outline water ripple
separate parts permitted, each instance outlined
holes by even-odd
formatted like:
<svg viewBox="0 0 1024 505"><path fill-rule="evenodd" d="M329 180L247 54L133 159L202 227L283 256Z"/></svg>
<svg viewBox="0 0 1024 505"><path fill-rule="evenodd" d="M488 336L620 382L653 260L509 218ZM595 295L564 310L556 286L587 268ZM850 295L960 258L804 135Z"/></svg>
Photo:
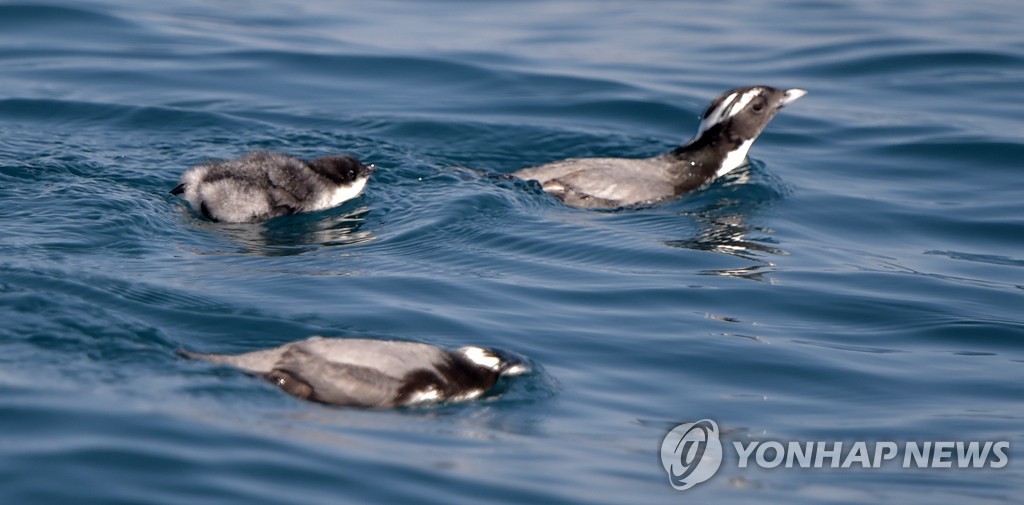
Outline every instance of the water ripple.
<svg viewBox="0 0 1024 505"><path fill-rule="evenodd" d="M0 4L0 259L0 431L8 435L0 462L2 503L110 502L327 503L347 502L678 503L654 455L664 433L679 422L709 417L719 421L726 442L774 434L792 440L1013 439L1021 421L1022 206L1016 178L1022 156L1018 90L1024 70L1020 9L1011 2L928 3L740 2L644 4L558 1L518 4L383 2L158 3L100 0L87 4ZM481 402L394 411L339 409L302 402L242 373L177 359L178 346L239 353L313 335L418 340L442 346L485 345L527 355L542 371ZM586 212L567 207L534 185L502 177L519 168L573 156L650 156L670 149L691 136L709 99L726 88L761 83L808 88L811 94L777 116L751 151L753 165L675 202L625 212ZM362 197L336 209L243 226L209 223L168 192L186 167L259 149L305 157L348 152L380 167ZM810 487L803 472L752 472L727 466L697 490L707 501L815 503L830 498L926 503L935 499L1013 503L1019 494L1021 469L1004 468L997 484L983 472L875 470L819 473Z"/></svg>

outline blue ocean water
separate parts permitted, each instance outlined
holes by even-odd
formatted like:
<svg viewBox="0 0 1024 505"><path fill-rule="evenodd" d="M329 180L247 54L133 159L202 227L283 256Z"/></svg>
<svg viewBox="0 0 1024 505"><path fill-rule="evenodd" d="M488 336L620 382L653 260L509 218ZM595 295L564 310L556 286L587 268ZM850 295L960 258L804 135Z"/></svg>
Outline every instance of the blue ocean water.
<svg viewBox="0 0 1024 505"><path fill-rule="evenodd" d="M685 501L740 503L1018 503L1024 490L1024 206L1022 202L1024 13L1016 1L583 2L566 0L509 2L139 2L0 3L0 464L0 502L10 504L89 503L679 503ZM241 373L177 358L175 348L238 353L315 335L416 340L448 347L475 344L511 350L532 359L538 371L479 403L372 412L303 403ZM482 176L574 156L648 156L670 149L693 135L706 102L727 88L758 83L805 88L811 93L782 112L750 151L753 165L677 202L635 211L587 212L569 208L528 185ZM248 226L204 222L168 193L185 167L258 149L277 150L305 157L345 151L380 166L364 196L334 210ZM1003 469L741 469L729 458L715 477L685 492L672 489L658 454L662 439L675 425L705 418L716 420L726 441L1011 441L1010 464Z"/></svg>

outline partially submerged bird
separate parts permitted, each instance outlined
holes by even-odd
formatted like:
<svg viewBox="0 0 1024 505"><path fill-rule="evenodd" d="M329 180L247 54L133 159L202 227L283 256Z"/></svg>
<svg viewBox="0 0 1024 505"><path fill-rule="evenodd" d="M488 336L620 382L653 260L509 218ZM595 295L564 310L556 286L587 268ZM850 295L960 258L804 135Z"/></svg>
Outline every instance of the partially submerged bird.
<svg viewBox="0 0 1024 505"><path fill-rule="evenodd" d="M213 221L238 223L263 221L275 217L297 213L323 210L338 206L360 194L374 169L373 165L365 165L355 158L348 156L326 156L308 161L278 153L256 152L234 160L201 164L183 173L178 186L171 190L171 194L183 196L194 209Z"/></svg>
<svg viewBox="0 0 1024 505"><path fill-rule="evenodd" d="M452 351L417 342L356 339L326 338L315 336L274 348L234 355L208 354L179 350L179 354L186 357L231 366L264 378L288 393L302 399L333 405L367 407L397 407L427 403L460 401L476 398L490 390L501 377L519 375L529 372L529 366L522 360L507 354L479 347L465 347Z"/></svg>
<svg viewBox="0 0 1024 505"><path fill-rule="evenodd" d="M538 181L544 190L574 207L606 209L654 204L680 196L748 163L747 153L752 144L780 109L807 94L805 90L795 88L783 90L765 86L751 86L727 91L711 102L704 114L697 133L688 143L667 153L649 158L573 158L519 170L511 175L521 179Z"/></svg>

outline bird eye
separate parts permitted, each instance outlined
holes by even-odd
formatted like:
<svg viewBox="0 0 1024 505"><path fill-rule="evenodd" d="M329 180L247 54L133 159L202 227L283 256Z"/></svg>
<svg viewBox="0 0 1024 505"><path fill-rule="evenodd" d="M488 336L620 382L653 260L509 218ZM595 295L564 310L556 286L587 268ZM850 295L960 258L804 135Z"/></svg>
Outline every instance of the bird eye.
<svg viewBox="0 0 1024 505"><path fill-rule="evenodd" d="M764 102L762 101L758 101L752 105L752 109L756 112L757 112L761 111L764 107Z"/></svg>

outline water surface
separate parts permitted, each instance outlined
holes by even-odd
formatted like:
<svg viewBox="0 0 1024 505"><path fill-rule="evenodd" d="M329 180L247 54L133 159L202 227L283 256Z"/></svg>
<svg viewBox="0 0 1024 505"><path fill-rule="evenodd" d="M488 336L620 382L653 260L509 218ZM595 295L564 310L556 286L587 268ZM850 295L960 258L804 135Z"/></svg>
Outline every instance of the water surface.
<svg viewBox="0 0 1024 505"><path fill-rule="evenodd" d="M0 203L0 502L55 503L678 503L682 500L737 503L1017 503L1024 485L1017 460L1024 422L1024 223L1020 171L1024 148L1019 97L1024 75L1023 13L1014 2L737 2L410 2L179 2L162 6L113 1L0 4ZM313 335L415 340L448 347L476 344L515 351L535 361L539 371L481 402L395 411L339 409L301 402L241 373L176 358L175 348L239 353ZM649 156L670 149L692 135L706 102L725 89L757 83L809 89L811 93L781 113L752 149L753 165L677 202L629 212L587 212L569 208L528 185L483 176L573 156ZM670 488L657 449L672 426L704 418L717 420L727 440L1011 440L1011 464L1002 470L740 470L728 459L716 478L685 493ZM380 166L364 196L337 209L250 226L204 222L168 193L185 167L256 149L278 150L305 157L345 151Z"/></svg>

